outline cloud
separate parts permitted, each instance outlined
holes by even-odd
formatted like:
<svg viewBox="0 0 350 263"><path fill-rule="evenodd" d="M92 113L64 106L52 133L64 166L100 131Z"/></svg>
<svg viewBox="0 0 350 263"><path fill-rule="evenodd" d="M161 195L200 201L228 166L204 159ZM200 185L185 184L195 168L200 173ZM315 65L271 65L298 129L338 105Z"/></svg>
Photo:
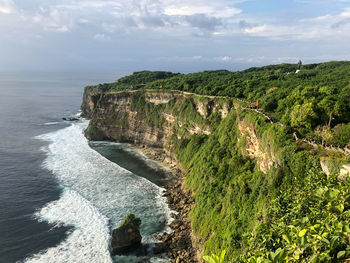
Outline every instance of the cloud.
<svg viewBox="0 0 350 263"><path fill-rule="evenodd" d="M224 57L219 57L219 60L224 61L231 61L233 58L230 56L222 56Z"/></svg>
<svg viewBox="0 0 350 263"><path fill-rule="evenodd" d="M262 25L260 26L256 26L248 28L245 29L245 32L249 34L258 34L263 33L267 31L267 27L266 25Z"/></svg>
<svg viewBox="0 0 350 263"><path fill-rule="evenodd" d="M193 27L207 30L211 31L215 29L216 27L221 25L222 23L223 22L219 19L215 17L210 17L204 14L194 14L196 15L186 16L185 18L188 23Z"/></svg>
<svg viewBox="0 0 350 263"><path fill-rule="evenodd" d="M301 57L300 53L309 54L311 60L318 57L317 51L330 58L345 57L349 50L348 45L350 38L350 1L330 0L295 0L280 4L272 5L271 1L265 1L262 9L260 1L242 0L115 0L36 0L30 1L8 0L0 0L0 38L1 58L5 58L9 50L20 49L30 57L46 53L62 52L62 54L76 54L77 60L82 58L92 60L99 56L101 62L106 61L112 66L119 61L128 58L147 68L155 58L164 58L156 61L161 65L183 64L194 65L220 65L224 67L238 63L270 63L277 61L294 60ZM102 42L106 49L102 50L99 48ZM32 52L33 47L37 47L38 53ZM37 39L38 34L43 38ZM169 53L172 57L168 58Z"/></svg>
<svg viewBox="0 0 350 263"><path fill-rule="evenodd" d="M41 8L40 12L33 16L27 16L23 18L28 22L31 21L40 26L46 31L67 32L72 31L74 27L78 24L83 24L87 22L87 20L82 18L77 18L73 16L68 12L63 12L56 8L51 8L50 10L42 9Z"/></svg>
<svg viewBox="0 0 350 263"><path fill-rule="evenodd" d="M238 24L239 26L239 28L243 29L247 29L248 27L248 29L253 27L256 26L256 25L249 23L248 22L244 20L240 20Z"/></svg>
<svg viewBox="0 0 350 263"><path fill-rule="evenodd" d="M350 18L346 18L348 19L344 19L337 22L331 25L332 30L333 29L337 29L347 25L350 24Z"/></svg>
<svg viewBox="0 0 350 263"><path fill-rule="evenodd" d="M101 42L107 42L111 41L111 37L104 34L96 34L95 36L94 34L94 39Z"/></svg>
<svg viewBox="0 0 350 263"><path fill-rule="evenodd" d="M189 1L185 0L164 0L160 2L163 10L164 10L164 14L174 16L172 15L184 16L198 14L207 14L208 16L221 17L219 18L230 17L239 14L243 11L234 5L245 1L230 0L232 1L226 0L218 0L214 1L208 0L193 0Z"/></svg>
<svg viewBox="0 0 350 263"><path fill-rule="evenodd" d="M193 61L212 62L228 62L236 60L237 62L237 60L230 56L225 56L213 57L197 55L196 56L192 56L188 57L184 56L184 57L177 56L173 57L161 57L156 59L162 61L178 62Z"/></svg>
<svg viewBox="0 0 350 263"><path fill-rule="evenodd" d="M141 17L141 19L142 22L145 27L164 27L165 25L165 23L161 17L157 16L145 16Z"/></svg>
<svg viewBox="0 0 350 263"><path fill-rule="evenodd" d="M0 0L0 15L1 13L6 14L11 14L15 12L15 6L12 0Z"/></svg>
<svg viewBox="0 0 350 263"><path fill-rule="evenodd" d="M349 18L350 16L350 8L345 8L341 14L338 16L345 18Z"/></svg>
<svg viewBox="0 0 350 263"><path fill-rule="evenodd" d="M172 28L177 27L187 27L196 29L213 30L218 26L223 25L222 20L230 18L241 13L241 10L233 6L235 3L242 2L242 0L231 1L221 0L216 1L202 0L203 1L194 0L190 2L181 0L143 0L135 1L121 0L117 2L113 1L91 0L78 0L70 2L66 0L66 3L54 4L44 4L46 9L54 9L64 13L68 13L77 20L83 18L79 17L94 12L96 23L114 18L115 22L108 22L112 25L108 27L116 29L119 24L119 28L132 27L136 27L140 29L144 29L164 27ZM104 22L99 24L106 24Z"/></svg>

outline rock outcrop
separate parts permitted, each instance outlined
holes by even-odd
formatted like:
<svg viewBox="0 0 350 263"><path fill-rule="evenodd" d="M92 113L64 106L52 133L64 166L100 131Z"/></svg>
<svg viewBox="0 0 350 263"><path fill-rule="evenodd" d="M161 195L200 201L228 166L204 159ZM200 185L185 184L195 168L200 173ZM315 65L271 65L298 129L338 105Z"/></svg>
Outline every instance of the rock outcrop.
<svg viewBox="0 0 350 263"><path fill-rule="evenodd" d="M339 173L338 179L341 181L346 181L350 176L350 164L344 164L340 170L340 175Z"/></svg>
<svg viewBox="0 0 350 263"><path fill-rule="evenodd" d="M122 255L127 253L132 250L134 250L141 246L141 242L142 238L140 233L139 226L136 222L136 224L130 220L127 219L131 216L135 219L135 215L128 215L127 217L119 228L117 228L112 231L111 242L112 254L115 255Z"/></svg>
<svg viewBox="0 0 350 263"><path fill-rule="evenodd" d="M257 164L259 168L263 173L267 173L271 168L277 166L279 161L274 155L274 153L268 149L268 145L263 146L260 139L257 134L253 125L245 123L243 120L238 120L238 127L242 137L245 139L245 145L243 154L247 154L251 158L257 160Z"/></svg>
<svg viewBox="0 0 350 263"><path fill-rule="evenodd" d="M137 91L113 92L104 93L95 89L91 90L87 89L84 94L82 108L82 116L91 119L90 125L86 132L86 138L93 140L111 140L119 142L124 142L158 148L168 148L169 138L174 132L174 126L181 128L183 132L180 136L185 137L194 134L210 134L211 130L210 126L204 123L188 122L173 113L163 111L155 118L159 118L159 123L155 125L150 124L147 113L141 114L133 104L133 100L138 96ZM167 104L171 101L178 105L191 96L178 93L163 93L147 92L144 94L144 104L149 103L158 106ZM226 104L223 109L216 107L219 115L228 113L228 107ZM210 108L210 101L206 104Z"/></svg>
<svg viewBox="0 0 350 263"><path fill-rule="evenodd" d="M170 153L173 147L171 138L183 139L194 134L198 134L211 135L212 129L210 122L217 118L224 119L228 115L232 108L239 110L240 106L235 101L228 101L223 99L178 92L170 92L138 91L106 92L97 88L91 89L86 89L83 97L82 112L83 117L91 119L90 125L86 132L86 138L93 140L110 140L118 142L125 142L133 144L162 149ZM257 135L253 126L238 120L238 126L241 136L245 138L245 152L249 157L257 159L258 165L261 171L265 173L278 164L278 160L271 151L262 146L261 140ZM158 112L144 113L140 112L151 104L157 107L163 107ZM135 99L138 96L143 96L143 103L140 108L135 107ZM180 116L190 108L191 110L190 115L191 119L187 116ZM173 111L165 110L169 105L178 109ZM158 123L150 123L155 118L157 118ZM153 113L155 116L148 116ZM175 158L172 154L171 158Z"/></svg>

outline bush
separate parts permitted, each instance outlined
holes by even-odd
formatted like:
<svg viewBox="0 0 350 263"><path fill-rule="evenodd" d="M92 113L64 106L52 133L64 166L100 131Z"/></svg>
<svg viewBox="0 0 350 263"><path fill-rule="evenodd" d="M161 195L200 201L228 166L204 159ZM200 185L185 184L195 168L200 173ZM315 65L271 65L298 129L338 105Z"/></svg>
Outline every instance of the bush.
<svg viewBox="0 0 350 263"><path fill-rule="evenodd" d="M135 226L138 230L140 227L141 223L141 219L137 217L133 214L128 214L125 218L121 225L122 226L126 225L130 225Z"/></svg>

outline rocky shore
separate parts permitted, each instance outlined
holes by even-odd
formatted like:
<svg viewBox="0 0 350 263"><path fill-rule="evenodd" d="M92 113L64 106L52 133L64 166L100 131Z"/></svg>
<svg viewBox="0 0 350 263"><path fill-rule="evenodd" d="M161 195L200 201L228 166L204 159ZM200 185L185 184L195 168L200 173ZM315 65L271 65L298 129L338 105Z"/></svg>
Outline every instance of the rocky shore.
<svg viewBox="0 0 350 263"><path fill-rule="evenodd" d="M195 243L193 239L191 224L189 217L189 212L193 205L192 194L184 188L184 177L179 165L175 158L171 158L168 154L165 153L163 149L157 148L153 148L142 146L133 146L138 150L151 159L170 169L174 178L174 183L166 188L164 195L169 206L173 210L177 212L170 214L174 219L170 225L172 232L169 234L165 233L157 237L161 241L154 249L154 254L166 253L169 258L171 263L192 263L203 262L198 257Z"/></svg>

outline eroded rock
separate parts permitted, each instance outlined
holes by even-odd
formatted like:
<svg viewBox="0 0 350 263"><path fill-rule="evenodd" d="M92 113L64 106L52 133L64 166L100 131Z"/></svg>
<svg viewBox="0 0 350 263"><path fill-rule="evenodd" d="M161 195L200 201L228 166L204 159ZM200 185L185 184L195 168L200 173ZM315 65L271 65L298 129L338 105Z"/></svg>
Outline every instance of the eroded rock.
<svg viewBox="0 0 350 263"><path fill-rule="evenodd" d="M112 253L114 255L122 255L127 253L140 247L142 238L140 232L139 228L141 223L140 219L135 217L133 214L129 214L125 219L121 226L117 228L112 231L111 243Z"/></svg>

